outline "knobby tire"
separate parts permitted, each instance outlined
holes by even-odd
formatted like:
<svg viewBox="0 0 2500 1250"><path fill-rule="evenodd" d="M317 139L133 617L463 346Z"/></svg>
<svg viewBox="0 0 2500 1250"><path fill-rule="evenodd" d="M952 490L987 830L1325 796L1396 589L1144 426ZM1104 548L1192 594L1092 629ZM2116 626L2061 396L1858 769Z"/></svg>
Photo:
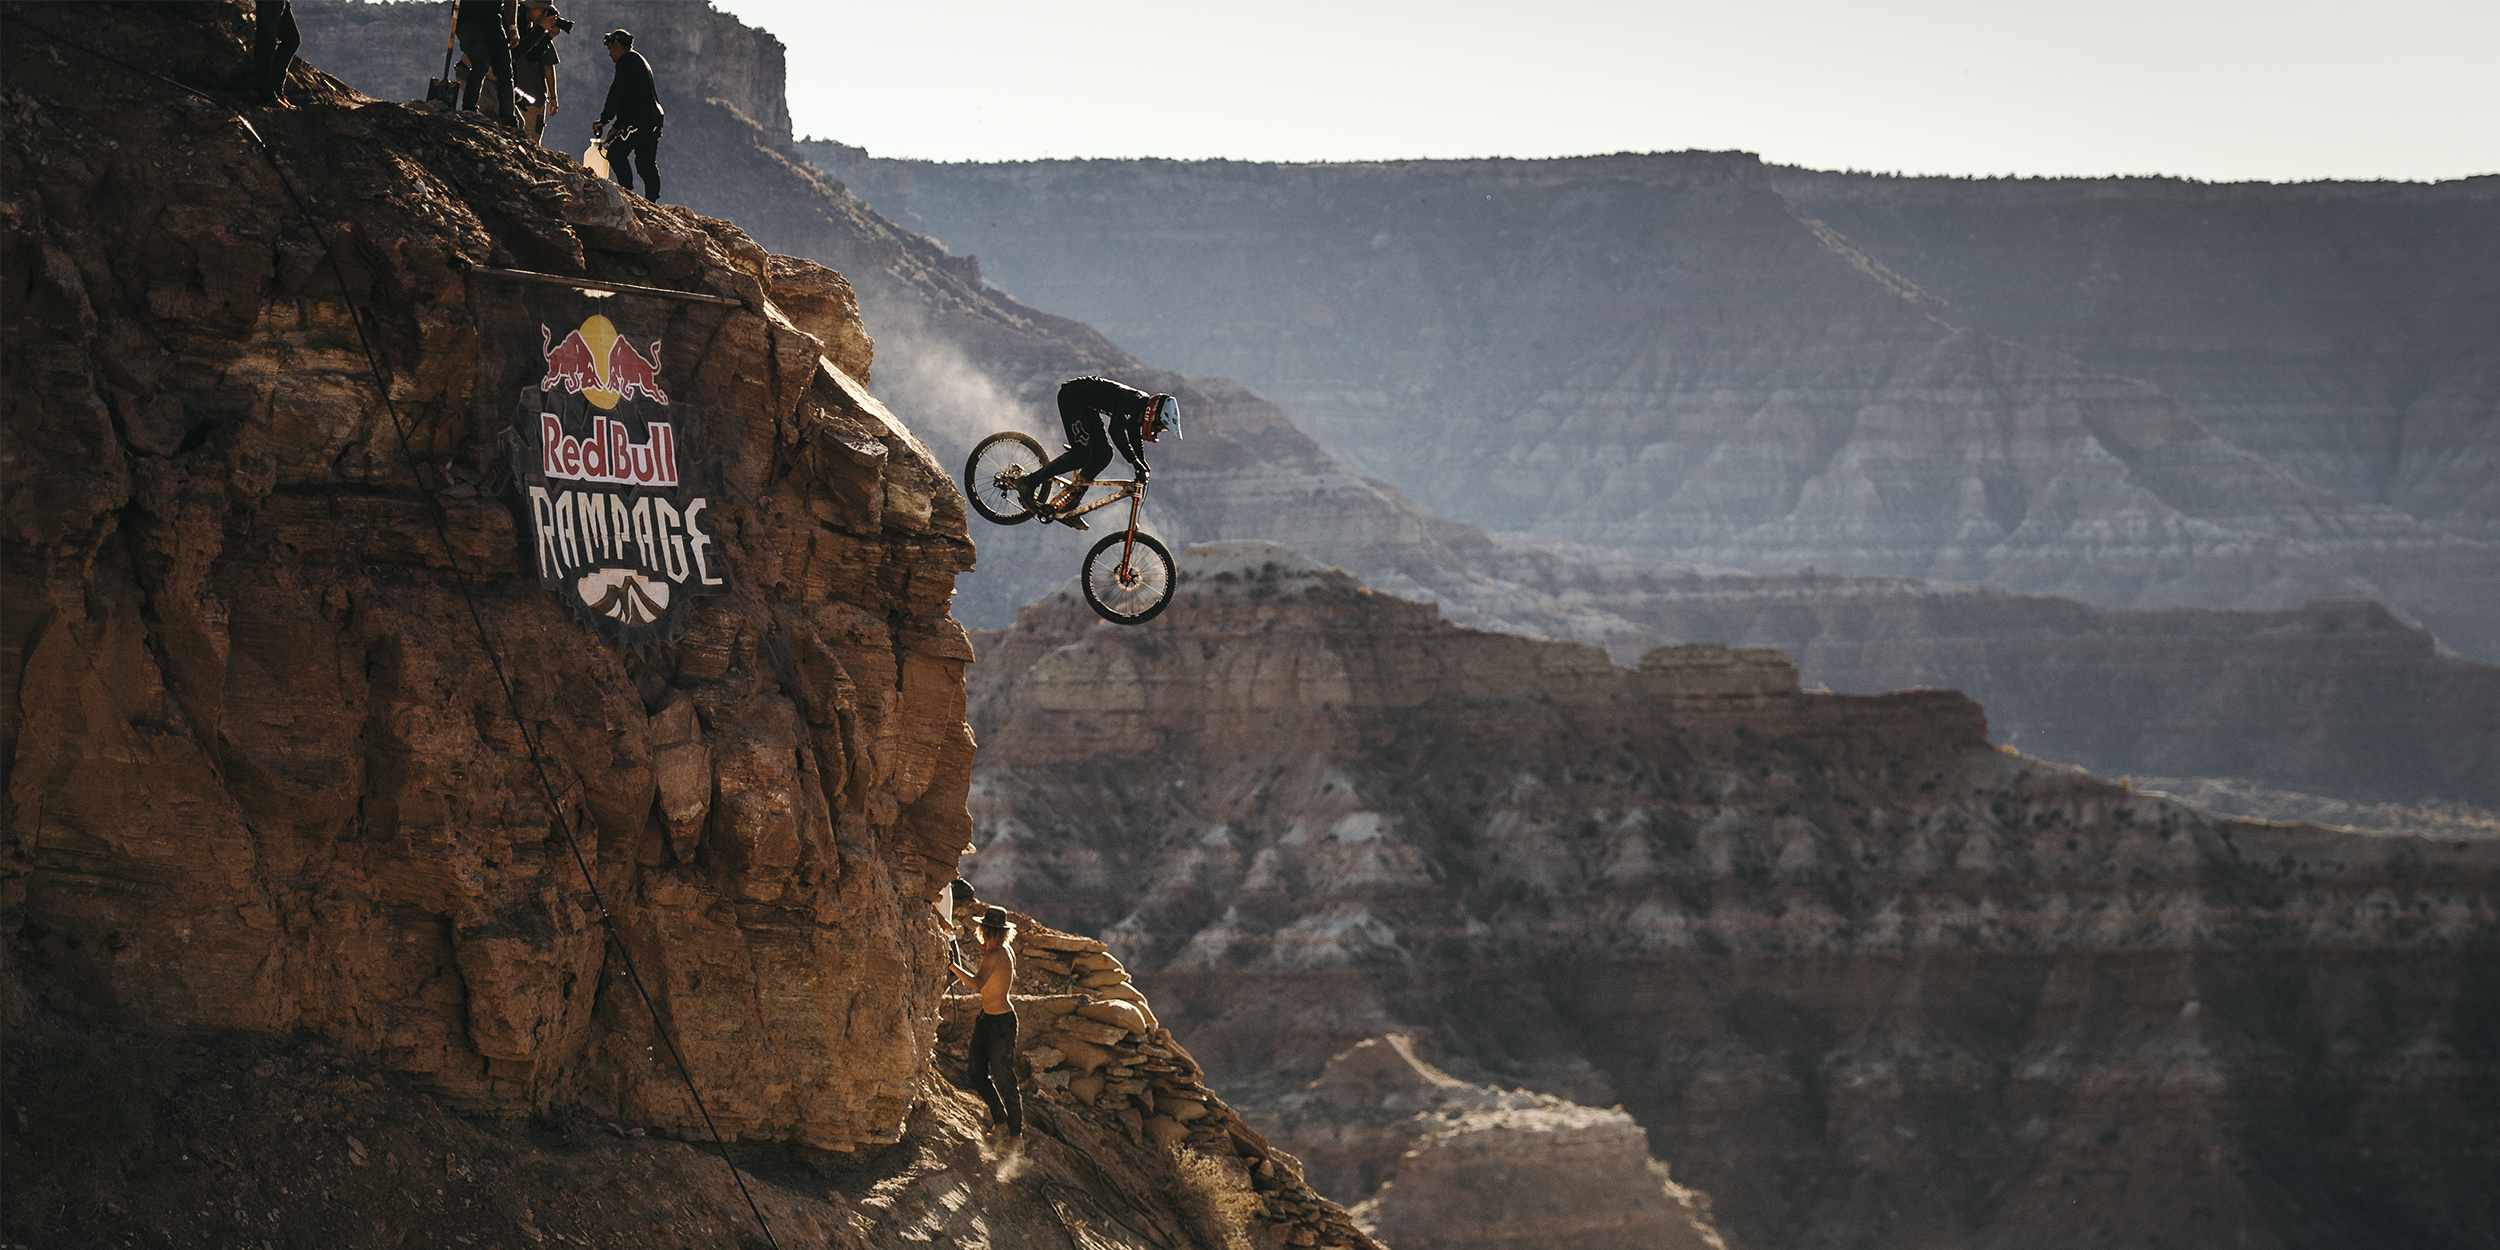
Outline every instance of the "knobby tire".
<svg viewBox="0 0 2500 1250"><path fill-rule="evenodd" d="M996 525L1014 525L1033 518L1035 513L1022 499L1017 487L1049 461L1039 441L1021 432L1009 431L991 435L976 445L967 460L964 472L965 496L979 514Z"/></svg>
<svg viewBox="0 0 2500 1250"><path fill-rule="evenodd" d="M1177 585L1177 569L1167 548L1157 538L1141 532L1134 535L1133 546L1128 546L1126 562L1133 580L1123 583L1121 549L1133 541L1126 530L1108 535L1093 546L1086 557L1080 579L1087 601L1101 617L1116 624L1137 625L1153 619L1170 603Z"/></svg>

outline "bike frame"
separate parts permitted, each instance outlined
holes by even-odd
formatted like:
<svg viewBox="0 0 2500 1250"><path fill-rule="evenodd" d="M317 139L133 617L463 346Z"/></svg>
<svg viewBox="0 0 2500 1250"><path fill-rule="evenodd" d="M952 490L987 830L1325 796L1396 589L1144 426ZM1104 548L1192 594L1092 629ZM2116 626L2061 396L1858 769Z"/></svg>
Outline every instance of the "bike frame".
<svg viewBox="0 0 2500 1250"><path fill-rule="evenodd" d="M1054 508L1072 492L1094 486L1110 487L1112 492L1100 499L1082 506L1063 516L1070 517L1079 516L1116 504L1124 498L1131 503L1119 570L1126 572L1130 556L1134 549L1140 511L1147 484L1131 479L1092 482L1072 482L1061 489L1052 501Z"/></svg>

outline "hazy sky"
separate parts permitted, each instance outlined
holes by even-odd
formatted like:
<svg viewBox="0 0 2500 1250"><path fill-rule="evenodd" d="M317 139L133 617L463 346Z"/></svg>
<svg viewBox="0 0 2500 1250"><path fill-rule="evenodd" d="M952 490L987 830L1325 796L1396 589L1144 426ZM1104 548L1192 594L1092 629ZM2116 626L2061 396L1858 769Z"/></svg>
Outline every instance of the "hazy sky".
<svg viewBox="0 0 2500 1250"><path fill-rule="evenodd" d="M1145 155L1301 161L1741 148L1787 165L1959 174L2169 173L2208 179L2439 178L2500 171L2500 0L2102 0L1719 0L1715 3L1257 3L953 0L858 5L828 0L714 0L786 44L796 132L864 146L877 155L952 160Z"/></svg>

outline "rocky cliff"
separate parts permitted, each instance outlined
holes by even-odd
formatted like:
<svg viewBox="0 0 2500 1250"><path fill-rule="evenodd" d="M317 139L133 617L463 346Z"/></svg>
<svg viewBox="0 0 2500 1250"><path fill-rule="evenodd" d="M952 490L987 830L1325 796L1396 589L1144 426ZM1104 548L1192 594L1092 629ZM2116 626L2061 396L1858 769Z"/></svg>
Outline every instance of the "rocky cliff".
<svg viewBox="0 0 2500 1250"><path fill-rule="evenodd" d="M1737 153L1297 166L1155 160L954 165L888 162L822 143L809 156L870 192L886 212L979 256L990 279L1028 300L1084 319L1140 353L1186 371L1230 375L1285 406L1324 446L1441 514L1499 531L1532 531L1637 556L1778 572L1800 567L1989 582L2114 607L2288 607L2318 597L2380 597L2471 657L2499 659L2500 552L2386 505L2313 484L2214 434L2159 388L2046 348L1986 333L1788 200L1759 161ZM2449 255L2435 236L2416 247L2435 268ZM2479 428L2470 402L2440 428Z"/></svg>
<svg viewBox="0 0 2500 1250"><path fill-rule="evenodd" d="M1236 546L1193 552L1176 606L1146 628L1097 627L1070 594L1027 607L1012 630L976 633L970 708L983 746L971 793L984 888L1069 918L1155 977L1163 1022L1191 1037L1254 1121L1281 1124L1292 1094L1360 1040L1402 1031L1433 1039L1453 1074L1630 1112L1679 1180L1707 1192L1731 1238L1752 1245L2485 1245L2495 1214L2478 1151L2493 1129L2500 843L2366 835L2229 820L1989 745L1980 708L1950 691L1858 696L1801 693L1777 659L1726 651L1669 651L1627 671L1594 648L1472 632L1281 551Z"/></svg>
<svg viewBox="0 0 2500 1250"><path fill-rule="evenodd" d="M2179 179L1939 179L1829 173L1778 167L1771 176L1783 196L1922 289L1951 301L1956 320L2007 338L2065 352L2097 368L2152 382L2217 434L2342 497L2391 506L2445 531L2490 542L2500 535L2500 244L2500 175L2436 183L2201 184Z"/></svg>
<svg viewBox="0 0 2500 1250"><path fill-rule="evenodd" d="M1649 1157L1645 1135L1622 1109L1601 1110L1522 1090L1499 1090L1458 1080L1419 1054L1415 1037L1399 1034L1364 1041L1332 1058L1319 1078L1277 1100L1268 1111L1279 1133L1303 1152L1310 1181L1324 1192L1361 1198L1353 1218L1400 1250L1478 1247L1644 1246L1668 1250L1724 1250L1725 1241L1711 1225L1708 1197L1668 1180L1666 1169Z"/></svg>
<svg viewBox="0 0 2500 1250"><path fill-rule="evenodd" d="M51 5L6 5L5 318L5 719L7 826L0 882L0 1016L8 1023L9 1235L48 1245L322 1240L323 1244L742 1244L758 1232L728 1169L665 1137L728 1138L783 1245L1060 1245L1090 1226L1112 1245L1236 1237L1253 1210L1294 1244L1369 1244L1246 1129L1198 1152L1130 1134L1107 1104L1038 1110L1049 1140L1007 1157L986 1149L939 1044L948 927L928 909L967 844L966 638L947 607L973 551L947 470L866 385L871 347L842 274L766 250L732 224L630 196L475 119L363 98L310 66L294 71L295 109L241 115L250 9L239 4L85 5L73 31ZM1168 1068L1177 1103L1196 1072L1184 1053L1151 1036Z"/></svg>
<svg viewBox="0 0 2500 1250"><path fill-rule="evenodd" d="M691 1060L740 1093L714 1108L738 1133L843 1145L892 1138L910 1101L911 1038L932 1009L933 946L906 918L952 871L971 747L957 708L967 650L946 612L950 575L970 563L960 502L918 441L775 306L765 253L727 224L648 205L460 120L308 87L307 107L258 124L310 206L317 236L230 114L119 69L108 93L34 39L12 40L11 271L29 293L11 318L10 723L14 928L37 936L11 962L40 995L74 993L123 1018L325 1036L418 1074L462 1106L523 1109L590 1092L618 1112L686 1126L695 1112L648 1051L647 1026L602 988L616 971L559 824L579 839L638 959L693 1031ZM726 594L685 598L682 638L637 654L601 644L541 582L498 481L509 482L509 375L547 373L535 312L470 264L545 269L723 295L743 304L656 301L612 311L634 338L660 339L653 368L722 478L708 509ZM222 86L231 27L196 51L171 46L195 10L122 20L164 73ZM368 373L348 300L366 311L381 378ZM878 1004L827 1033L818 1014L857 997ZM528 743L562 802L548 812Z"/></svg>

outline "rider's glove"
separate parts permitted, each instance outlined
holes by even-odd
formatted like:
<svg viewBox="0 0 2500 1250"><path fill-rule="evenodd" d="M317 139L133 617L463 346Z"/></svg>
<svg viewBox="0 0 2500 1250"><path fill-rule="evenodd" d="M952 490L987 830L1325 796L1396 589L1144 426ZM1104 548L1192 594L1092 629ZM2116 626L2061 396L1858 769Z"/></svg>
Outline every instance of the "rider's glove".
<svg viewBox="0 0 2500 1250"><path fill-rule="evenodd" d="M1136 469L1136 479L1141 485L1146 484L1150 480L1151 472L1149 468L1141 466Z"/></svg>

